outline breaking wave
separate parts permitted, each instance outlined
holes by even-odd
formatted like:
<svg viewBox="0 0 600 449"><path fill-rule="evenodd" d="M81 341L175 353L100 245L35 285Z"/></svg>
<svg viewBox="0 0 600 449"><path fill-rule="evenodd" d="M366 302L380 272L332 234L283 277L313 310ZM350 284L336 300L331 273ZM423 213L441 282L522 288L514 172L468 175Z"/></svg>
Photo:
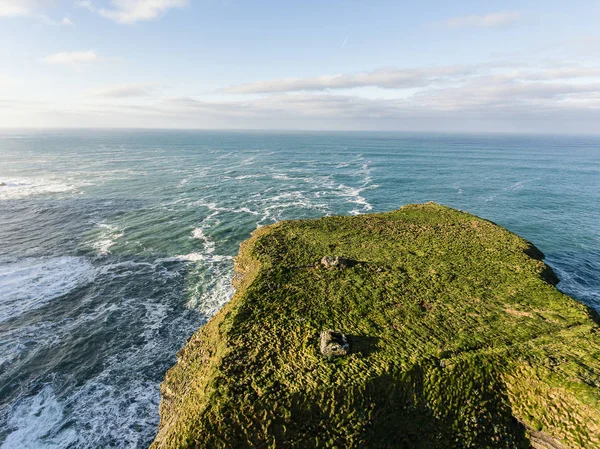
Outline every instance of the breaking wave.
<svg viewBox="0 0 600 449"><path fill-rule="evenodd" d="M33 258L28 258L12 263L0 265L0 323L43 306L49 302L64 295L81 286L93 282L95 275L95 269L88 259L81 257L63 256L65 257Z"/></svg>

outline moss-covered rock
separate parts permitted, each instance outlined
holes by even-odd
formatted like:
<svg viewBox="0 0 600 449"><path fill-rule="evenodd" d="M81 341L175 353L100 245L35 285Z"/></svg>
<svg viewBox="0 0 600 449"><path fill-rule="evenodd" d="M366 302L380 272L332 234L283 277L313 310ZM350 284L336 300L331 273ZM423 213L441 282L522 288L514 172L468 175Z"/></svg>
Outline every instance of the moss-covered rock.
<svg viewBox="0 0 600 449"><path fill-rule="evenodd" d="M555 289L553 272L540 259L544 256L528 242L489 221L433 203L406 206L390 213L283 222L257 230L251 239L243 243L236 264L236 295L212 320L189 339L162 385L161 424L152 448L528 448L600 448L600 332L586 307ZM347 335L351 350L347 357L323 358L319 349L321 331L334 328ZM342 269L325 268L320 262L324 256L337 256L354 261Z"/></svg>

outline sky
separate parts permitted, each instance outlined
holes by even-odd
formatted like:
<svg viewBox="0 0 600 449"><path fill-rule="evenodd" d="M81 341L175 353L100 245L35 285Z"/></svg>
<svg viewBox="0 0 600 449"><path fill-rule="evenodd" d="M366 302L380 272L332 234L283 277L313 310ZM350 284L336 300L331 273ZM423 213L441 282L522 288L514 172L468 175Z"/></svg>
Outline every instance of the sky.
<svg viewBox="0 0 600 449"><path fill-rule="evenodd" d="M317 0L0 0L0 128L140 128L311 130L359 130L576 134L600 134L600 1L447 1Z"/></svg>

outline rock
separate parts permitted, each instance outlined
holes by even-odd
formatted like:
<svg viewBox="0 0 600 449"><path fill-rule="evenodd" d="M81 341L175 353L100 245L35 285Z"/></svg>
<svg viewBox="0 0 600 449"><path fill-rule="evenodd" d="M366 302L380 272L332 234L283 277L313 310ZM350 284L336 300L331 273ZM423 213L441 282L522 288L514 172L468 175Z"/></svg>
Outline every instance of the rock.
<svg viewBox="0 0 600 449"><path fill-rule="evenodd" d="M326 330L321 333L321 337L320 350L323 356L330 357L336 357L348 355L350 348L346 336L340 332L338 332L331 330Z"/></svg>
<svg viewBox="0 0 600 449"><path fill-rule="evenodd" d="M338 256L326 256L321 259L321 265L327 268L335 268L337 267L344 268L348 267L352 265L352 261L346 258Z"/></svg>
<svg viewBox="0 0 600 449"><path fill-rule="evenodd" d="M6 183L2 182L0 182L0 187L5 187L6 185Z"/></svg>

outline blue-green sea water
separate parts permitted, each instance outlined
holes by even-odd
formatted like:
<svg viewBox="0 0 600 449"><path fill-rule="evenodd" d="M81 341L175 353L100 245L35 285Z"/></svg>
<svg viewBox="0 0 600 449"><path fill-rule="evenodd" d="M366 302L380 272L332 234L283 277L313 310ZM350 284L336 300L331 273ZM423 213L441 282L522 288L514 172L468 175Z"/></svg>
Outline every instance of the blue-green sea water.
<svg viewBox="0 0 600 449"><path fill-rule="evenodd" d="M144 448L152 441L158 422L159 384L187 338L231 297L232 260L240 244L256 228L279 220L392 210L406 203L435 201L478 214L510 229L537 244L561 279L559 289L600 310L600 138L472 135L419 135L384 133L295 133L118 131L4 132L0 136L0 448L5 449L50 448Z"/></svg>

